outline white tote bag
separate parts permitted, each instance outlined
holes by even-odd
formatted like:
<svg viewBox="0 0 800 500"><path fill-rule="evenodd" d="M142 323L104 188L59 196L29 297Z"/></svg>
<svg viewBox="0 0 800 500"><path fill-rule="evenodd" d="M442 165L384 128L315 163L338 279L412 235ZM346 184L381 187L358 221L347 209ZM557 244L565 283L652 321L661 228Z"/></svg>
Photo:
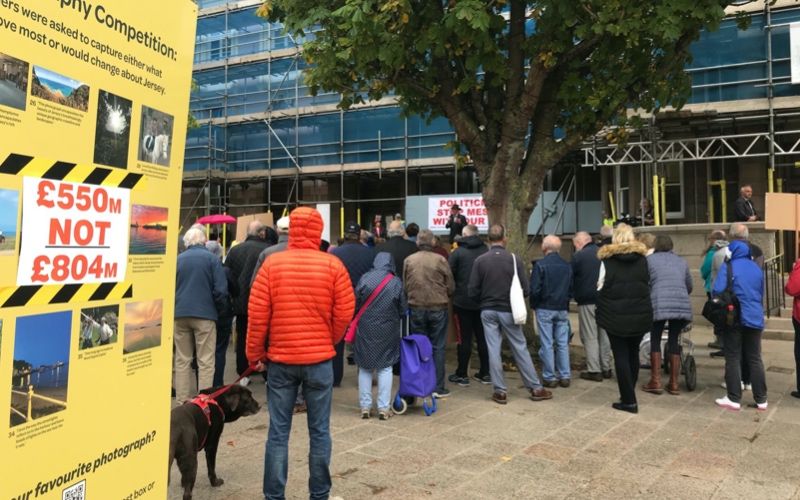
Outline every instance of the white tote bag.
<svg viewBox="0 0 800 500"><path fill-rule="evenodd" d="M510 302L514 323L518 325L522 325L526 323L527 319L527 306L518 275L515 255L512 253L514 273L510 289Z"/></svg>

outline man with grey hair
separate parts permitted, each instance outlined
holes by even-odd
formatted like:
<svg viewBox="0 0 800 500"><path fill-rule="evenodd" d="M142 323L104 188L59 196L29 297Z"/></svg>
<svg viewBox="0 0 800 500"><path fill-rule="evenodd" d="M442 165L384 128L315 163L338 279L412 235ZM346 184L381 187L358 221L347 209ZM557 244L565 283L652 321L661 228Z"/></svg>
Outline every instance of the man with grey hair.
<svg viewBox="0 0 800 500"><path fill-rule="evenodd" d="M608 244L611 244L612 240L613 232L613 227L609 225L603 225L600 230L600 241L597 247L601 247Z"/></svg>
<svg viewBox="0 0 800 500"><path fill-rule="evenodd" d="M191 365L192 358L196 357L198 368L197 379L198 389L212 387L215 363L216 323L219 312L224 306L228 293L227 284L221 263L205 247L206 237L201 229L191 228L183 237L187 249L177 257L175 307L174 314L175 380L176 400L181 403L191 398L194 393L192 385L194 377Z"/></svg>
<svg viewBox="0 0 800 500"><path fill-rule="evenodd" d="M390 223L388 227L388 240L378 245L375 253L386 252L391 254L395 263L395 270L402 279L405 260L412 254L418 251L417 245L405 238L405 233L402 222L395 220Z"/></svg>
<svg viewBox="0 0 800 500"><path fill-rule="evenodd" d="M581 379L600 382L605 378L612 378L612 358L610 344L606 332L598 327L596 320L597 285L601 263L597 256L598 248L589 233L581 231L574 235L573 242L576 251L571 261L571 265L573 276L573 297L578 304L579 326L579 334L585 350L587 370L579 374Z"/></svg>
<svg viewBox="0 0 800 500"><path fill-rule="evenodd" d="M734 219L738 222L754 222L759 220L759 217L752 203L752 197L753 191L751 185L746 184L740 187L740 196L736 201L734 205Z"/></svg>
<svg viewBox="0 0 800 500"><path fill-rule="evenodd" d="M420 230L417 242L420 251L407 257L403 271L403 280L411 313L410 320L410 328L412 332L425 334L431 339L437 382L434 396L441 398L447 397L450 391L445 388L445 347L448 323L448 305L455 288L453 276L447 260L433 251L434 235L429 229Z"/></svg>
<svg viewBox="0 0 800 500"><path fill-rule="evenodd" d="M236 318L236 370L239 375L243 374L249 365L245 352L245 343L248 321L248 307L250 291L250 282L260 253L271 245L267 240L267 228L261 221L253 220L248 224L246 240L230 249L224 265L229 271L231 278L237 285L239 293L233 297L233 311ZM245 377L239 382L243 385L247 385L250 377ZM226 344L219 349L228 348ZM222 358L224 361L224 352Z"/></svg>
<svg viewBox="0 0 800 500"><path fill-rule="evenodd" d="M488 237L491 246L490 250L476 259L468 283L468 296L478 304L481 310L481 318L485 333L488 351L491 381L494 391L491 399L499 404L507 404L507 387L505 383L501 356L502 332L508 341L521 377L532 401L540 401L552 398L552 393L542 386L531 359L521 325L515 324L511 311L510 294L509 290L515 273L514 263L516 262L516 272L525 295L528 291L527 277L522 260L506 250L505 228L496 224L490 227Z"/></svg>
<svg viewBox="0 0 800 500"><path fill-rule="evenodd" d="M571 373L569 355L569 336L570 330L568 314L569 302L572 295L572 268L560 257L561 241L557 235L547 235L542 242L543 258L535 263L531 275L529 297L531 306L535 312L540 340L539 356L542 361L542 373L545 387L570 387Z"/></svg>

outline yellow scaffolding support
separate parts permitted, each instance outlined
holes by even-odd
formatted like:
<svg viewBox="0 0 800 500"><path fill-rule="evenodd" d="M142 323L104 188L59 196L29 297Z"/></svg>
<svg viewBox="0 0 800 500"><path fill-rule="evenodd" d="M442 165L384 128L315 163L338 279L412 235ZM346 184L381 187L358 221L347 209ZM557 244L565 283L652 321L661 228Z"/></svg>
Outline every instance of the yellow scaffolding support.
<svg viewBox="0 0 800 500"><path fill-rule="evenodd" d="M653 189L653 200L654 226L661 226L661 214L660 185L659 179L658 175L654 175L652 183Z"/></svg>

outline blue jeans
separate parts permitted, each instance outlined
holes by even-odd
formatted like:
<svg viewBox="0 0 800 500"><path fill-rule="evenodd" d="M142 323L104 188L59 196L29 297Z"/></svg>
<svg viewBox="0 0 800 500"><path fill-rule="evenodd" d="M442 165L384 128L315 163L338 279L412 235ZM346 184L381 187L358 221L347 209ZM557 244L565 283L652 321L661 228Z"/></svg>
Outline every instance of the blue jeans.
<svg viewBox="0 0 800 500"><path fill-rule="evenodd" d="M570 327L568 321L568 310L561 311L541 309L536 309L536 316L540 341L539 356L542 362L542 376L545 381L552 381L557 378L569 380L571 376L569 353L569 337Z"/></svg>
<svg viewBox="0 0 800 500"><path fill-rule="evenodd" d="M361 409L371 409L372 405L372 389L373 371L377 372L378 389L377 398L377 408L380 410L390 410L391 394L393 378L392 366L376 370L359 368L358 382L359 394L359 403Z"/></svg>
<svg viewBox="0 0 800 500"><path fill-rule="evenodd" d="M445 387L445 349L448 321L448 311L444 309L431 310L423 309L411 308L410 323L410 332L424 334L428 336L431 342L433 349L434 364L436 369L437 391L442 391Z"/></svg>
<svg viewBox="0 0 800 500"><path fill-rule="evenodd" d="M266 448L263 487L264 496L268 500L284 500L288 469L288 442L291 429L293 409L300 384L307 404L307 419L310 442L309 461L309 499L328 499L331 487L331 479L329 469L332 446L329 427L331 410L333 375L332 362L329 360L315 365L289 365L270 362L267 384L267 400L270 417L268 437Z"/></svg>

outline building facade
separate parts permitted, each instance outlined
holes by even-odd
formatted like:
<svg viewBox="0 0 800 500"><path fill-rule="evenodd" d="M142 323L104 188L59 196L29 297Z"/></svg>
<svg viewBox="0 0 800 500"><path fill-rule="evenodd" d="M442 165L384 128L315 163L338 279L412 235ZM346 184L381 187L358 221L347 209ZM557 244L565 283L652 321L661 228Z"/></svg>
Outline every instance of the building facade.
<svg viewBox="0 0 800 500"><path fill-rule="evenodd" d="M182 201L182 225L202 214L222 212L238 215L269 210L276 214L302 203L331 203L331 213L367 224L376 216L404 212L406 197L480 192L480 187L471 166L457 166L452 149L458 138L443 117L429 122L417 116L404 117L392 97L343 111L337 109L338 94L325 93L312 97L303 81L304 61L300 52L303 40L286 35L279 24L268 23L254 14L261 1L200 0L191 109L200 126L188 132ZM599 134L549 173L544 190L561 191L568 201L600 201L607 214L635 213L642 198L651 199L656 191L664 200L666 223L717 222L728 220L740 183L753 184L756 206L763 210L763 194L770 189L800 190L800 180L794 171L794 161L800 161L800 89L790 83L789 24L800 20L800 7L792 1L780 1L772 6L753 1L735 9L752 11L752 25L741 31L733 17L724 21L718 31L704 33L691 49L694 57L687 69L693 80L689 102L681 111L665 111L651 118L649 126L633 134L626 145L607 144Z"/></svg>

